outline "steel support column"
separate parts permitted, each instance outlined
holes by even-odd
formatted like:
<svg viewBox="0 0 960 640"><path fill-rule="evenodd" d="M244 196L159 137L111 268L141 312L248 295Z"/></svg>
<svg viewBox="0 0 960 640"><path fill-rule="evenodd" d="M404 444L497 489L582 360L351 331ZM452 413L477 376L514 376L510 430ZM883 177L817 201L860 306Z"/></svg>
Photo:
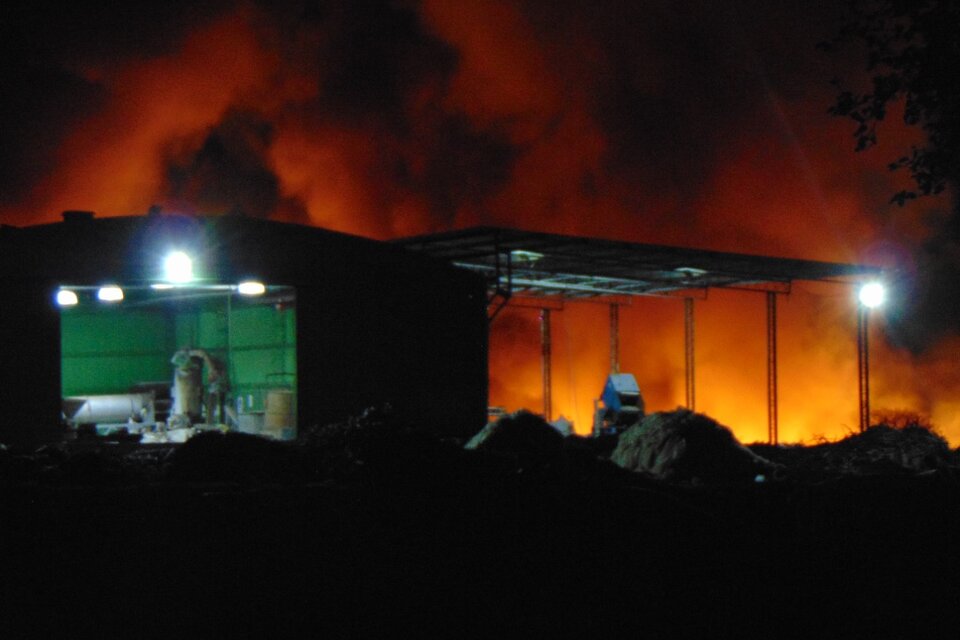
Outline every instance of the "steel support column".
<svg viewBox="0 0 960 640"><path fill-rule="evenodd" d="M686 407L692 411L695 410L695 371L694 367L695 363L694 358L694 299L689 297L684 299L685 353L686 397Z"/></svg>
<svg viewBox="0 0 960 640"><path fill-rule="evenodd" d="M551 310L547 308L543 308L540 314L541 338L542 381L543 385L543 411L545 419L549 421L552 419L552 404L551 359L552 352L551 331Z"/></svg>
<svg viewBox="0 0 960 640"><path fill-rule="evenodd" d="M857 347L858 355L859 395L859 427L861 432L865 431L870 425L869 359L868 330L868 309L862 305L858 305Z"/></svg>
<svg viewBox="0 0 960 640"><path fill-rule="evenodd" d="M777 328L777 304L776 293L772 291L767 291L767 372L768 394L768 443L777 445L778 439L778 383Z"/></svg>
<svg viewBox="0 0 960 640"><path fill-rule="evenodd" d="M615 304L611 304L609 308L610 310L610 372L614 374L619 373L620 368L619 353L619 305Z"/></svg>
<svg viewBox="0 0 960 640"><path fill-rule="evenodd" d="M491 323L509 302L512 296L513 276L512 252L506 252L506 286L503 285L503 275L501 267L501 252L499 246L499 240L495 240L495 262L494 279L495 285L493 294L488 298L488 321Z"/></svg>

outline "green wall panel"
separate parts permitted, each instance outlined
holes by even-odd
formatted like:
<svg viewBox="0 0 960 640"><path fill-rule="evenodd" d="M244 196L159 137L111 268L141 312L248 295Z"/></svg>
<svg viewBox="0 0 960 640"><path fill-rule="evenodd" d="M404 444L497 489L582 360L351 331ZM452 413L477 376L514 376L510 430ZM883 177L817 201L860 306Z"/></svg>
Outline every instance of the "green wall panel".
<svg viewBox="0 0 960 640"><path fill-rule="evenodd" d="M269 344L283 344L284 340L285 319L284 314L288 312L277 311L272 307L242 307L232 310L231 337L231 343L233 347L239 348Z"/></svg>
<svg viewBox="0 0 960 640"><path fill-rule="evenodd" d="M124 392L135 382L169 379L171 370L169 361L172 354L173 334L169 316L159 311L147 311L135 310L124 313L114 308L89 312L70 310L62 314L61 323L62 349L62 395L77 395Z"/></svg>
<svg viewBox="0 0 960 640"><path fill-rule="evenodd" d="M67 343L64 350L65 355L108 352L143 351L167 346L170 338L169 320L162 312L134 311L123 313L113 310L106 312L76 312L72 311L63 314L62 323L62 337Z"/></svg>

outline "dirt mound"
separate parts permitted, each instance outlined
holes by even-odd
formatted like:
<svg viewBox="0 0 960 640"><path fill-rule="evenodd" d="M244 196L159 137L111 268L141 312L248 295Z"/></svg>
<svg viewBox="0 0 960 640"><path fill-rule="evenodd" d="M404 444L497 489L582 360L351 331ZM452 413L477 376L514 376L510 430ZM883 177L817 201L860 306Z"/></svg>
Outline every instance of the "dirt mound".
<svg viewBox="0 0 960 640"><path fill-rule="evenodd" d="M503 417L493 423L488 424L465 445L465 449L472 449L515 457L520 467L534 467L558 461L562 455L564 446L564 437L541 417L524 410L517 412Z"/></svg>
<svg viewBox="0 0 960 640"><path fill-rule="evenodd" d="M289 478L290 473L297 468L294 451L290 447L282 443L251 435L239 433L223 433L210 431L196 435L171 453L167 459L165 477L170 480L190 482L231 482L240 483L277 481Z"/></svg>
<svg viewBox="0 0 960 640"><path fill-rule="evenodd" d="M687 482L706 481L753 481L757 475L773 472L775 465L741 445L730 430L707 416L684 409L649 414L638 424L621 434L619 441L611 456L611 460L623 468L648 474L664 480Z"/></svg>
<svg viewBox="0 0 960 640"><path fill-rule="evenodd" d="M944 469L956 466L956 457L943 438L927 428L914 425L898 428L878 424L861 433L852 435L837 442L808 446L756 446L752 448L757 452L784 465L791 476L815 480L851 475L910 474Z"/></svg>

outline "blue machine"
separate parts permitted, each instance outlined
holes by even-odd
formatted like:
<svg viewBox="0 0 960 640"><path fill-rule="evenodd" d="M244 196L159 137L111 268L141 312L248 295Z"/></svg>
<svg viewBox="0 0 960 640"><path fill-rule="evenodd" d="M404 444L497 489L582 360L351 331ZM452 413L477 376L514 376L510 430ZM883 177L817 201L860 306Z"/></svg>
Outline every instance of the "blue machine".
<svg viewBox="0 0 960 640"><path fill-rule="evenodd" d="M639 422L644 414L644 402L635 378L631 373L615 373L609 375L599 400L595 402L595 410L593 435L616 434Z"/></svg>

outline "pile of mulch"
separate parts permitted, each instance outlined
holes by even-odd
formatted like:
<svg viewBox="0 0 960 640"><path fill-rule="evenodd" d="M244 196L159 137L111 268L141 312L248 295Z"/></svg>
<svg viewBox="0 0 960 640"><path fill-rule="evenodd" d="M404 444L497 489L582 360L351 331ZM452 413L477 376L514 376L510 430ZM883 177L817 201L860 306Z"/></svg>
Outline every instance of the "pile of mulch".
<svg viewBox="0 0 960 640"><path fill-rule="evenodd" d="M114 486L136 484L155 481L163 477L165 462L173 450L173 446L141 446L135 443L97 442L88 441L80 443L62 443L45 445L35 450L8 449L0 445L0 484L38 484L58 486Z"/></svg>
<svg viewBox="0 0 960 640"><path fill-rule="evenodd" d="M957 454L942 437L929 428L917 424L898 428L877 424L862 433L851 435L839 441L808 446L794 445L751 445L751 451L783 465L787 476L798 480L817 481L846 476L881 475L905 475L959 469Z"/></svg>
<svg viewBox="0 0 960 640"><path fill-rule="evenodd" d="M281 442L247 434L210 431L197 434L172 452L164 463L163 479L181 482L208 482L250 484L270 482L287 482L295 479L299 468L294 450Z"/></svg>
<svg viewBox="0 0 960 640"><path fill-rule="evenodd" d="M474 470L470 460L458 442L441 438L430 428L403 420L395 414L389 406L368 408L360 415L340 422L307 430L296 446L306 473L317 479L338 482L369 482L410 486L428 486L444 479L453 482L461 481Z"/></svg>
<svg viewBox="0 0 960 640"><path fill-rule="evenodd" d="M183 444L146 444L90 439L47 445L35 450L8 449L0 445L0 483L89 486L118 486L160 482L189 483L226 483L246 486L275 484L284 485L324 482L351 483L368 481L371 476L396 478L399 482L426 481L435 473L464 475L470 465L462 460L466 454L458 444L444 441L431 432L400 421L388 408L373 408L342 422L304 430L303 438L295 442L282 442L244 433L211 431L198 434Z"/></svg>
<svg viewBox="0 0 960 640"><path fill-rule="evenodd" d="M677 482L731 482L750 481L776 472L777 465L753 452L738 441L730 429L703 415L683 408L669 412L658 412L645 416L640 423L628 429L621 435L610 459L619 466L632 471L644 473L661 480Z"/></svg>
<svg viewBox="0 0 960 640"><path fill-rule="evenodd" d="M502 417L495 422L487 424L472 438L465 445L464 449L480 451L512 457L519 468L538 467L558 461L564 449L564 437L541 417L530 412L522 410Z"/></svg>
<svg viewBox="0 0 960 640"><path fill-rule="evenodd" d="M464 451L475 455L467 458L472 466L472 472L486 478L523 474L555 487L566 487L571 489L629 487L650 487L649 479L622 469L609 461L609 454L616 442L616 436L605 436L598 438L572 435L564 436L541 416L521 409L486 425L464 445Z"/></svg>
<svg viewBox="0 0 960 640"><path fill-rule="evenodd" d="M380 409L323 428L305 429L299 442L275 442L243 434L206 433L182 445L154 446L94 443L29 451L0 449L0 546L6 553L1 582L13 620L34 625L36 635L55 635L65 627L115 637L171 637L190 629L196 636L368 637L445 633L458 628L475 637L564 635L746 638L785 635L814 638L828 627L835 637L942 637L937 631L960 626L960 548L960 475L925 474L928 469L956 468L953 452L929 430L875 428L840 442L809 447L757 447L762 457L742 447L724 426L686 410L652 415L620 437L610 462L605 455L611 440L556 436L549 425L533 414L515 414L484 430L467 449ZM777 464L800 479L820 480L845 473L836 482L752 482L756 472ZM11 478L31 486L8 487Z"/></svg>
<svg viewBox="0 0 960 640"><path fill-rule="evenodd" d="M651 414L618 437L592 438L561 435L539 415L520 410L485 426L465 444L440 438L428 428L399 420L388 407L374 408L338 423L305 429L297 442L280 442L240 433L202 432L183 445L141 445L137 443L88 441L45 446L31 451L0 447L0 484L38 484L68 486L118 486L158 482L279 484L376 482L423 486L439 483L470 485L517 473L540 474L546 481L639 486L651 480L690 484L737 482L781 478L810 484L841 477L875 475L903 475L960 471L960 454L931 428L915 424L895 427L880 425L837 442L808 445L741 445L729 429L706 416L683 409Z"/></svg>

